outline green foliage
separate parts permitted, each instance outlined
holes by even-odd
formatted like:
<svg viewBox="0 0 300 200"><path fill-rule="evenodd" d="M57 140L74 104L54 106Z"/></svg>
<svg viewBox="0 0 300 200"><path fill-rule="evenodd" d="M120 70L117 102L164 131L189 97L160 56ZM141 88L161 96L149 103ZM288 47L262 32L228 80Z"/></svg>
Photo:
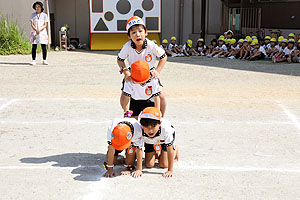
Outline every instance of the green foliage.
<svg viewBox="0 0 300 200"><path fill-rule="evenodd" d="M9 17L5 17L0 14L0 55L21 54L30 54L31 52L31 45L28 38L25 37L23 33L18 27L16 22L10 22L8 18Z"/></svg>

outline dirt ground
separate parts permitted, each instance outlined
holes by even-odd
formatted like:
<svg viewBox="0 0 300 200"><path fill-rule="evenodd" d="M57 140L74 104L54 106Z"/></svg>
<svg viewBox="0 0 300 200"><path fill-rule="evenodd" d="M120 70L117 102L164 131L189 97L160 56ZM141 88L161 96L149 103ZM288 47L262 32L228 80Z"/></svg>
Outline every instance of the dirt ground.
<svg viewBox="0 0 300 200"><path fill-rule="evenodd" d="M175 164L175 176L170 179L163 179L162 174L166 169L144 169L143 178L135 179L129 176L119 176L109 179L101 177L105 171L102 166L107 149L106 132L109 122L114 118L123 116L119 101L122 76L119 75L116 63L116 52L50 52L48 58L50 65L29 66L30 56L0 56L0 193L3 200L61 199L65 200L122 199L185 199L230 200L235 199L260 200L283 200L300 199L300 64L273 64L269 61L250 62L237 60L211 59L199 57L181 58L170 58L162 72L160 78L166 90L168 104L166 117L175 126L177 143L180 147L180 161ZM123 170L122 166L117 166L116 171Z"/></svg>

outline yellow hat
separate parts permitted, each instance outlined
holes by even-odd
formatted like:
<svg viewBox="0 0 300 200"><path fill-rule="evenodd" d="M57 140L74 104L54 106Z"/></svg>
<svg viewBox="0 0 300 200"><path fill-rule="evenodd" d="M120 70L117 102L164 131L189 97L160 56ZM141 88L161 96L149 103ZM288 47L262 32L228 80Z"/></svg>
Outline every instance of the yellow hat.
<svg viewBox="0 0 300 200"><path fill-rule="evenodd" d="M299 39L297 43L300 43L300 39Z"/></svg>
<svg viewBox="0 0 300 200"><path fill-rule="evenodd" d="M240 40L237 42L241 43L239 42L243 43L245 41L243 39L239 39Z"/></svg>
<svg viewBox="0 0 300 200"><path fill-rule="evenodd" d="M257 39L257 36L252 36L252 39Z"/></svg>
<svg viewBox="0 0 300 200"><path fill-rule="evenodd" d="M225 36L224 35L220 35L219 39L220 38L225 38Z"/></svg>
<svg viewBox="0 0 300 200"><path fill-rule="evenodd" d="M291 33L287 36L290 37L291 37L295 38L295 34L293 33Z"/></svg>
<svg viewBox="0 0 300 200"><path fill-rule="evenodd" d="M246 38L245 39L250 42L252 42L252 38L250 36L246 36Z"/></svg>
<svg viewBox="0 0 300 200"><path fill-rule="evenodd" d="M251 41L253 42L249 45L253 46L259 43L256 41Z"/></svg>
<svg viewBox="0 0 300 200"><path fill-rule="evenodd" d="M280 41L286 43L287 43L287 39L285 38L284 38Z"/></svg>
<svg viewBox="0 0 300 200"><path fill-rule="evenodd" d="M218 41L220 41L220 40L225 42L225 38L223 37L219 37Z"/></svg>
<svg viewBox="0 0 300 200"><path fill-rule="evenodd" d="M232 38L234 39L231 39L231 44L235 44L236 43L236 39Z"/></svg>
<svg viewBox="0 0 300 200"><path fill-rule="evenodd" d="M270 42L276 42L277 41L276 38L271 38Z"/></svg>
<svg viewBox="0 0 300 200"><path fill-rule="evenodd" d="M284 39L284 36L280 36L279 35L278 40L280 40Z"/></svg>
<svg viewBox="0 0 300 200"><path fill-rule="evenodd" d="M187 40L187 43L189 47L192 47L192 40Z"/></svg>
<svg viewBox="0 0 300 200"><path fill-rule="evenodd" d="M174 36L170 38L172 39L170 40L176 40L176 37Z"/></svg>
<svg viewBox="0 0 300 200"><path fill-rule="evenodd" d="M226 42L226 44L231 44L231 39L227 39Z"/></svg>
<svg viewBox="0 0 300 200"><path fill-rule="evenodd" d="M167 44L168 42L165 38L162 42L163 44Z"/></svg>
<svg viewBox="0 0 300 200"><path fill-rule="evenodd" d="M288 43L295 43L295 40L294 39L290 39L289 38Z"/></svg>
<svg viewBox="0 0 300 200"><path fill-rule="evenodd" d="M265 36L265 40L270 40L272 38L269 36Z"/></svg>
<svg viewBox="0 0 300 200"><path fill-rule="evenodd" d="M197 42L201 42L199 41L204 42L204 39L203 38L199 38L197 41Z"/></svg>

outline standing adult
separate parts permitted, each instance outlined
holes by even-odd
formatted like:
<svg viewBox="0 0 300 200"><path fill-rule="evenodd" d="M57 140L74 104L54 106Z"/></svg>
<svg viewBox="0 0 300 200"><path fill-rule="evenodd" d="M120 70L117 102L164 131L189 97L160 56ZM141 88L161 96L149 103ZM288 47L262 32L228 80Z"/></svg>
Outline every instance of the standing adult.
<svg viewBox="0 0 300 200"><path fill-rule="evenodd" d="M44 65L48 65L48 63L46 59L47 57L47 51L46 46L48 43L48 37L47 30L48 22L49 22L47 14L43 13L44 10L42 2L37 1L32 6L35 11L32 15L30 20L31 24L32 30L30 34L30 41L32 45L32 60L31 65L36 65L36 54L37 44L41 44L43 56L43 63Z"/></svg>

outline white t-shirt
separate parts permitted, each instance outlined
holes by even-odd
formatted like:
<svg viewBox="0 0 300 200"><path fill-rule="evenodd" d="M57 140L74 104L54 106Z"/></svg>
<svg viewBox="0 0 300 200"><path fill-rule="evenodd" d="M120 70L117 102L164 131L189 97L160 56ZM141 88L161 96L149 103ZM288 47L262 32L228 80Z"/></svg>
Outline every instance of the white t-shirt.
<svg viewBox="0 0 300 200"><path fill-rule="evenodd" d="M164 47L162 46L164 45L160 45L160 49L161 48L165 50L169 49L168 48L168 46Z"/></svg>
<svg viewBox="0 0 300 200"><path fill-rule="evenodd" d="M176 44L172 45L174 44L170 43L168 48L171 52L173 49L173 47L177 47L179 45Z"/></svg>
<svg viewBox="0 0 300 200"><path fill-rule="evenodd" d="M183 53L184 50L188 51L192 48L190 47L186 44L185 43L182 47L181 52Z"/></svg>
<svg viewBox="0 0 300 200"><path fill-rule="evenodd" d="M130 96L131 97L135 100L149 100L153 102L154 101L152 97L157 96L161 93L159 83L159 79L155 78L149 78L151 79L147 82L142 84L134 82L135 81L125 82L124 85L123 92L124 92L126 96Z"/></svg>
<svg viewBox="0 0 300 200"><path fill-rule="evenodd" d="M223 51L227 52L227 48L226 45L223 44L221 47L219 46L216 47L217 50L225 50Z"/></svg>
<svg viewBox="0 0 300 200"><path fill-rule="evenodd" d="M37 32L32 29L30 35L30 43L33 44L48 44L48 38L47 29L45 28L38 35L35 33ZM34 14L33 12L30 18L30 21L32 21L35 27L39 30L45 25L45 23L49 22L47 14L43 13L43 12L39 14L38 15L35 11Z"/></svg>
<svg viewBox="0 0 300 200"><path fill-rule="evenodd" d="M138 121L136 119L132 118L115 118L111 123L109 126L107 133L107 140L108 144L111 144L111 136L113 129L119 124L123 124L121 123L132 125L133 129L132 144L133 146L141 148L143 147L143 141L141 136L142 134L142 128Z"/></svg>
<svg viewBox="0 0 300 200"><path fill-rule="evenodd" d="M234 48L231 44L231 49L234 50L240 49L239 45L238 45L235 47Z"/></svg>
<svg viewBox="0 0 300 200"><path fill-rule="evenodd" d="M267 55L265 50L264 47L260 46L258 50L260 52L261 52L266 56Z"/></svg>
<svg viewBox="0 0 300 200"><path fill-rule="evenodd" d="M197 51L202 51L200 50L206 49L206 45L205 45L202 47L198 46L197 49Z"/></svg>
<svg viewBox="0 0 300 200"><path fill-rule="evenodd" d="M289 55L292 54L295 49L295 47L294 47L291 49L290 50L287 46L283 51L285 55Z"/></svg>
<svg viewBox="0 0 300 200"><path fill-rule="evenodd" d="M158 144L175 145L175 130L174 128L168 120L164 119L161 119L162 122L159 130L155 136L150 138L143 132L143 139L144 143L149 144Z"/></svg>
<svg viewBox="0 0 300 200"><path fill-rule="evenodd" d="M148 39L146 39L145 38L144 47L141 52L136 51L135 46L135 45L131 40L126 43L123 47L118 55L118 59L123 61L128 58L128 61L129 67L135 62L139 60L141 60L146 61L149 65L150 69L152 69L155 67L156 57L161 58L165 57L165 51L152 41Z"/></svg>
<svg viewBox="0 0 300 200"><path fill-rule="evenodd" d="M266 49L270 48L271 44L269 43L266 45L265 43L262 47Z"/></svg>

